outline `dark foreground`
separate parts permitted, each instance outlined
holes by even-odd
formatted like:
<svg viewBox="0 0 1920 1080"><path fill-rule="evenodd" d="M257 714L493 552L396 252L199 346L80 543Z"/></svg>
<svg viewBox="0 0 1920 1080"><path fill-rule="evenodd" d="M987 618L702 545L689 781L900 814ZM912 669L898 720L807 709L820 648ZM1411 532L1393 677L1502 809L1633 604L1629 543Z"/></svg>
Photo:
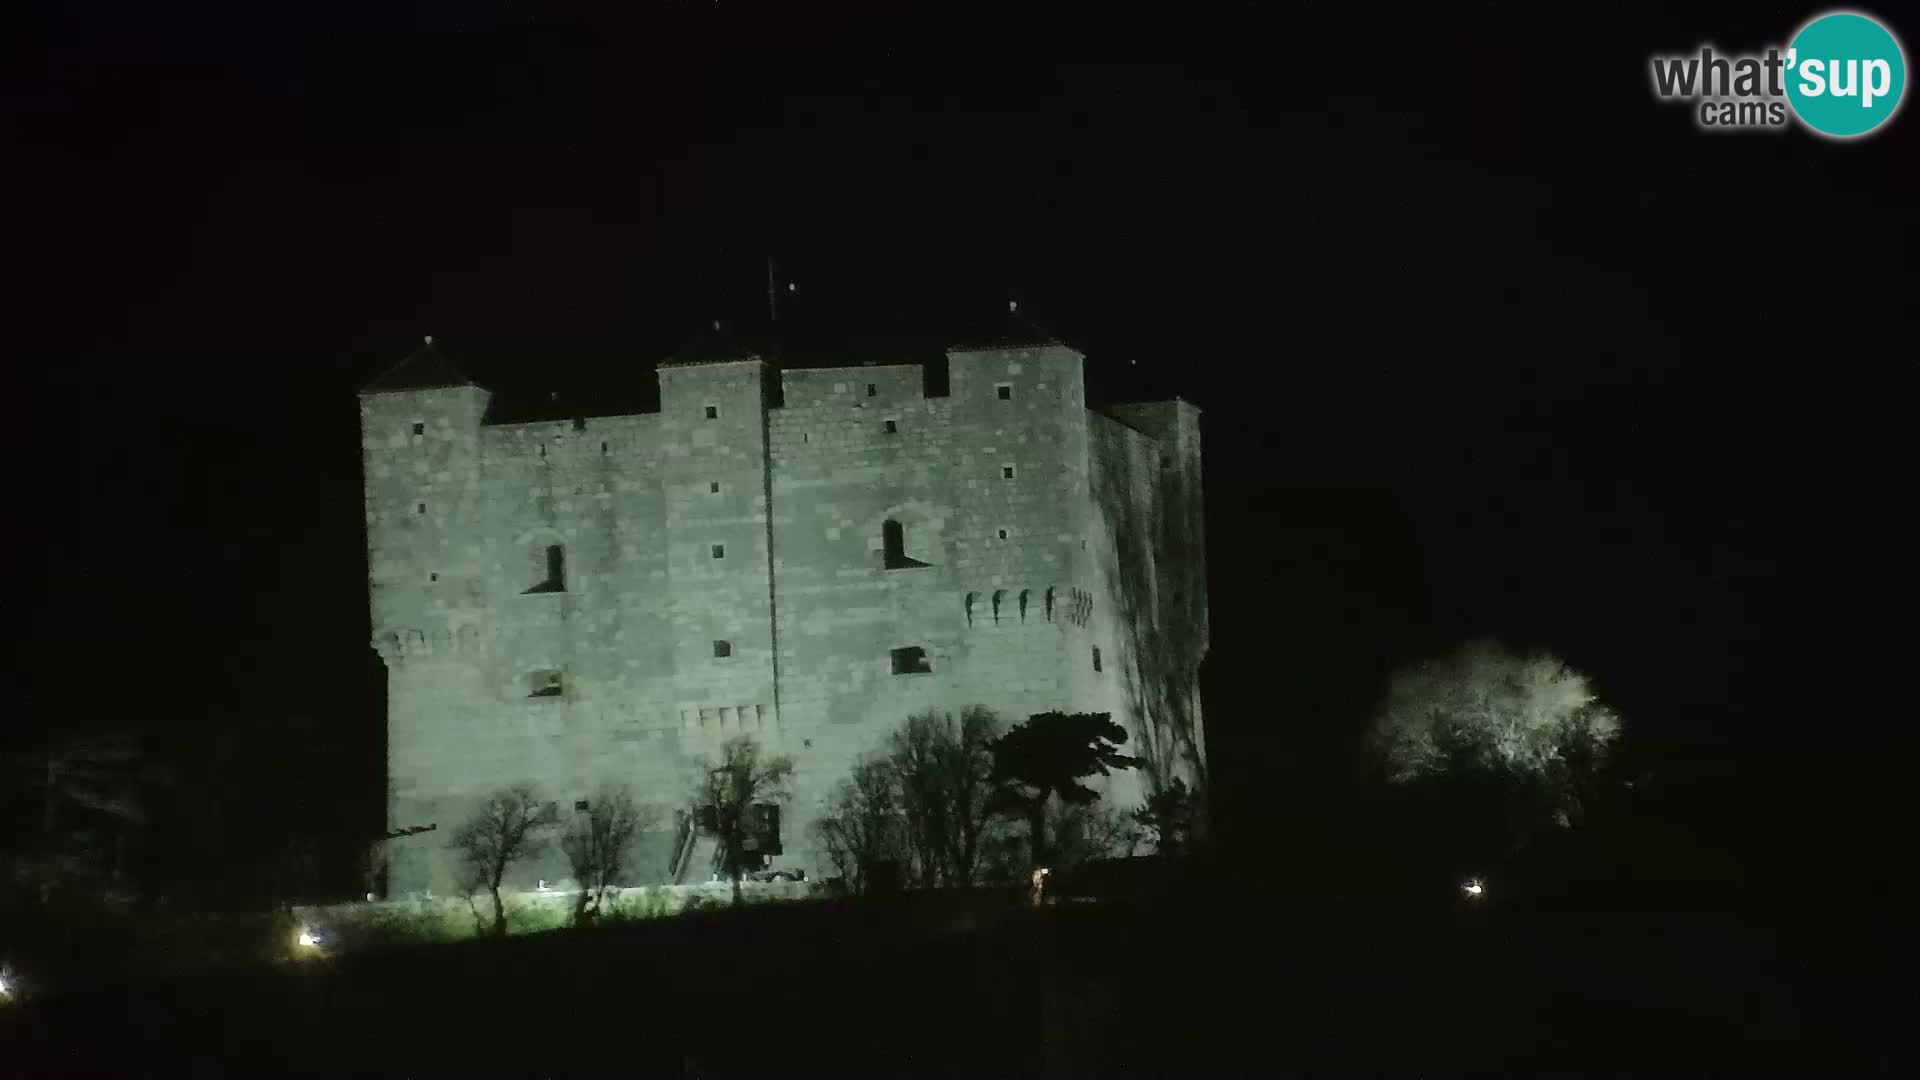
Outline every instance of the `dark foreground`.
<svg viewBox="0 0 1920 1080"><path fill-rule="evenodd" d="M1032 912L995 897L924 898L885 906L798 904L692 916L682 920L346 957L296 970L155 980L0 1009L0 1074L8 1076L694 1076L975 1077L1300 1075L1842 1076L1904 1073L1912 984L1889 979L1907 930L1889 920L1741 919L1701 910L1683 914L1507 913L1434 904L1390 909L1188 894L1150 904L1073 904Z"/></svg>

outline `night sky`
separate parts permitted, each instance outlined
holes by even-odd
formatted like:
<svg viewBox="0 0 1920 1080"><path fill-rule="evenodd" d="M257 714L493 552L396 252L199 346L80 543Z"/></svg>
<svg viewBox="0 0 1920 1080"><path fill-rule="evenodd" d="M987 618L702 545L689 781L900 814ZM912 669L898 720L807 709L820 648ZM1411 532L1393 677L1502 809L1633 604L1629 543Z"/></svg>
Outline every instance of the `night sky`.
<svg viewBox="0 0 1920 1080"><path fill-rule="evenodd" d="M682 3L625 23L577 23L448 8L231 21L48 4L6 47L7 252L14 489L16 732L134 724L188 746L222 731L306 726L379 754L381 670L368 649L355 390L430 334L485 382L507 387L647 386L652 362L717 317L748 327L763 319L766 257L799 286L780 328L795 356L838 340L856 360L933 354L1018 298L1034 319L1085 352L1096 399L1184 396L1204 409L1214 647L1205 677L1222 802L1241 825L1315 812L1352 776L1356 735L1391 666L1477 633L1553 648L1593 674L1635 727L1635 752L1657 763L1794 760L1831 779L1839 762L1881 762L1914 713L1897 692L1912 662L1913 336L1920 115L1854 145L1790 133L1708 136L1649 93L1649 52L1775 44L1815 9L1774 4L1552 24L1523 9L1474 4L1422 26L1380 9L1242 24L1042 25L983 13L934 26L874 16L793 21L729 3Z"/></svg>

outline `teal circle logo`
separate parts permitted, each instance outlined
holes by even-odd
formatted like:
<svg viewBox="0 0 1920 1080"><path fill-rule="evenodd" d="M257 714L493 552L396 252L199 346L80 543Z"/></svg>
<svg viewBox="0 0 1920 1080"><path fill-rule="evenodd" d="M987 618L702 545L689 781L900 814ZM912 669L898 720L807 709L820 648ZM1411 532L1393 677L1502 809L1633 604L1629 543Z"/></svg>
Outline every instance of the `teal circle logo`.
<svg viewBox="0 0 1920 1080"><path fill-rule="evenodd" d="M1802 121L1820 134L1843 138L1866 134L1889 120L1902 102L1905 80L1904 54L1896 38L1875 19L1855 13L1843 12L1819 16L1803 27L1788 47L1786 92L1790 105Z"/></svg>

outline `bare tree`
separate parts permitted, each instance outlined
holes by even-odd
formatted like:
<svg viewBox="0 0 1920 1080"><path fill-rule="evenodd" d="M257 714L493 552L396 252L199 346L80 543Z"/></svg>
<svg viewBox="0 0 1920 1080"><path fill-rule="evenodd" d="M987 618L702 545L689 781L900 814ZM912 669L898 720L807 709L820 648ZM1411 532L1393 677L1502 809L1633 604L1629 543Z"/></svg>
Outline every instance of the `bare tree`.
<svg viewBox="0 0 1920 1080"><path fill-rule="evenodd" d="M1131 820L1142 832L1142 839L1151 841L1157 854L1171 856L1180 854L1185 848L1193 817L1192 797L1183 780L1176 776L1171 783L1150 794L1144 804L1132 813Z"/></svg>
<svg viewBox="0 0 1920 1080"><path fill-rule="evenodd" d="M732 884L734 904L742 903L741 875L760 864L763 837L755 806L778 805L789 800L793 761L788 755L765 757L757 740L750 735L739 735L724 743L719 759L703 762L695 781L695 813L710 816L711 830L718 840L720 864Z"/></svg>
<svg viewBox="0 0 1920 1080"><path fill-rule="evenodd" d="M1396 671L1376 714L1370 745L1396 784L1435 779L1460 786L1475 784L1502 793L1511 828L1523 845L1537 824L1569 825L1579 823L1598 777L1623 728L1620 717L1600 701L1588 678L1547 653L1517 654L1488 639L1468 643L1450 654Z"/></svg>
<svg viewBox="0 0 1920 1080"><path fill-rule="evenodd" d="M545 842L539 834L546 824L538 796L530 786L521 784L494 793L454 834L452 842L466 869L464 888L468 896L484 886L491 896L494 918L491 931L498 937L506 933L506 917L500 889L508 869L516 862L537 853Z"/></svg>
<svg viewBox="0 0 1920 1080"><path fill-rule="evenodd" d="M603 911L607 894L618 885L636 835L658 816L653 808L638 805L627 788L607 783L597 790L588 802L587 810L577 813L560 840L560 846L569 863L578 889L572 918L576 925L589 922Z"/></svg>
<svg viewBox="0 0 1920 1080"><path fill-rule="evenodd" d="M1130 816L1097 803L1079 804L1055 799L1047 808L1050 867L1057 870L1092 860L1132 856L1143 839L1142 831Z"/></svg>
<svg viewBox="0 0 1920 1080"><path fill-rule="evenodd" d="M896 775L901 809L907 824L906 840L921 887L970 885L976 876L983 837L993 823L994 770L993 745L1001 731L996 714L982 706L971 706L958 716L930 712L913 716L890 738L888 760Z"/></svg>
<svg viewBox="0 0 1920 1080"><path fill-rule="evenodd" d="M828 803L825 813L812 824L814 834L840 877L855 895L864 894L873 883L876 870L882 864L901 860L907 851L905 822L900 805L895 767L890 760L871 758L857 763L848 777L840 782Z"/></svg>

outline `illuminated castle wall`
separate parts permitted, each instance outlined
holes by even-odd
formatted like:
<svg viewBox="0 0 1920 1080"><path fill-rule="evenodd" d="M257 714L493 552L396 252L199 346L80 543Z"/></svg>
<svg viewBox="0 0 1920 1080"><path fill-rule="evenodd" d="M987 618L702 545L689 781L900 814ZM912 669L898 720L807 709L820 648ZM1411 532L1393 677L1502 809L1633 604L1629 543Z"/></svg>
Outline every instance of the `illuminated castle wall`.
<svg viewBox="0 0 1920 1080"><path fill-rule="evenodd" d="M392 894L454 885L449 833L487 792L529 781L565 815L603 779L628 783L642 801L683 806L692 763L742 731L796 760L795 797L783 816L784 863L820 875L828 869L809 847L807 824L848 767L914 712L985 703L1011 724L1044 710L1107 711L1181 773L1179 743L1145 714L1183 713L1188 761L1200 753L1197 666L1207 647L1197 408L1180 401L1087 409L1081 355L1061 345L950 352L948 395L927 397L918 365L777 371L757 359L661 366L659 412L508 424L490 417L490 392L469 382L429 343L360 394L374 646L389 667L388 826L439 829L390 843ZM635 883L664 879L671 841L663 825L637 852ZM1116 780L1108 797L1123 810L1138 802L1145 780L1135 773ZM567 876L557 854L517 869L524 883Z"/></svg>

